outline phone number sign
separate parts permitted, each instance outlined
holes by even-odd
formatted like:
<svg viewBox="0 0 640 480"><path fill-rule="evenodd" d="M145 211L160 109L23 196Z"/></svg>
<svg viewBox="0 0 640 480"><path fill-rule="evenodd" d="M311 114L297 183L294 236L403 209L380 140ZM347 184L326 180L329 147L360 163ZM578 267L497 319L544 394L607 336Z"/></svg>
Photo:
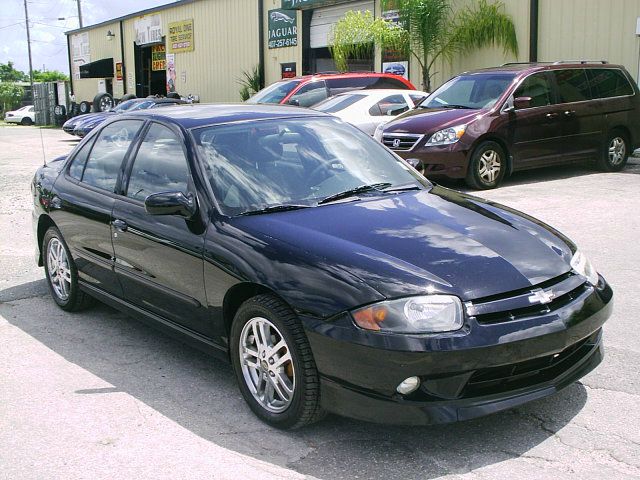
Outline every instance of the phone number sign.
<svg viewBox="0 0 640 480"><path fill-rule="evenodd" d="M268 22L268 49L296 46L298 45L297 34L297 13L295 10L275 9L268 12L269 17Z"/></svg>

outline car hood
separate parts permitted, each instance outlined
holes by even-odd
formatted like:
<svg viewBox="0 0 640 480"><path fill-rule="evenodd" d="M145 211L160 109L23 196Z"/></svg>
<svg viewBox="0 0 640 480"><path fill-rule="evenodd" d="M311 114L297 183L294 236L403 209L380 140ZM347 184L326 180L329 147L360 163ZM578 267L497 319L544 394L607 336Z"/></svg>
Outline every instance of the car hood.
<svg viewBox="0 0 640 480"><path fill-rule="evenodd" d="M484 111L480 110L454 109L433 109L418 108L406 112L390 122L384 128L384 133L428 133L452 126L469 123L477 118Z"/></svg>
<svg viewBox="0 0 640 480"><path fill-rule="evenodd" d="M325 262L329 262L358 277L387 298L431 292L455 294L464 300L471 300L529 287L569 272L573 246L569 240L543 223L513 210L440 187L435 187L429 191L409 192L294 211L237 218L243 227L254 235L271 237L296 247L307 255L310 263L320 258Z"/></svg>

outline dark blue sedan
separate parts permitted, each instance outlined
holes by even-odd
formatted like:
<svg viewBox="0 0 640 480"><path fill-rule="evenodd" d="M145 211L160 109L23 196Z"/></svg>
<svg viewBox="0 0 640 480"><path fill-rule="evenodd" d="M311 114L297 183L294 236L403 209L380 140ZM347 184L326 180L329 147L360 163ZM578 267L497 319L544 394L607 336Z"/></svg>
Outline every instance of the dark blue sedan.
<svg viewBox="0 0 640 480"><path fill-rule="evenodd" d="M602 359L602 326L612 309L612 289L571 241L544 223L508 208L431 184L404 161L359 130L329 116L300 108L247 105L194 105L120 115L100 125L67 156L40 168L33 179L36 260L44 267L54 302L68 312L87 307L96 298L147 322L231 363L248 406L265 422L281 428L296 428L318 420L328 411L365 420L410 424L442 423L467 419L513 407L554 393L590 372Z"/></svg>

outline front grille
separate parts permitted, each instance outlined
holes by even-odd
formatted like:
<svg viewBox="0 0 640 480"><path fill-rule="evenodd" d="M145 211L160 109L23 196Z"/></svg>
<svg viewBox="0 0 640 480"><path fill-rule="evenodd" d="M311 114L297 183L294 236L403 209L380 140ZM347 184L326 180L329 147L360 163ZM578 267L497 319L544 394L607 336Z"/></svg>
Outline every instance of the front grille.
<svg viewBox="0 0 640 480"><path fill-rule="evenodd" d="M547 314L565 306L592 288L583 277L570 272L563 275L529 288L511 292L501 295L475 300L466 304L467 314L472 317L480 324L492 324L517 320L531 316Z"/></svg>
<svg viewBox="0 0 640 480"><path fill-rule="evenodd" d="M469 379L463 391L462 396L467 398L488 395L510 391L545 383L553 380L572 367L589 354L598 341L601 331L599 330L589 337L580 341L558 353L509 365L476 370Z"/></svg>
<svg viewBox="0 0 640 480"><path fill-rule="evenodd" d="M384 145L393 150L400 151L405 151L410 150L419 142L423 135L415 134L409 134L392 133L388 134L383 134L383 141Z"/></svg>

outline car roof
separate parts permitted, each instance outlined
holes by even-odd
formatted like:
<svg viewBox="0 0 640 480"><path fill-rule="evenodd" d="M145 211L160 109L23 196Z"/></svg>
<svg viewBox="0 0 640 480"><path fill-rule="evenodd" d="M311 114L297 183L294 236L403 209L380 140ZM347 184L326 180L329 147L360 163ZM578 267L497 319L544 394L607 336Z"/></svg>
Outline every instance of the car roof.
<svg viewBox="0 0 640 480"><path fill-rule="evenodd" d="M119 115L117 119L132 118L150 118L167 121L177 124L186 129L209 125L245 121L273 119L282 119L306 117L321 117L332 118L331 116L323 113L303 108L285 105L229 103L227 104L186 104L164 109L143 110Z"/></svg>
<svg viewBox="0 0 640 480"><path fill-rule="evenodd" d="M570 68L624 68L616 64L610 64L605 61L563 61L561 62L521 62L507 63L503 65L492 67L468 71L461 73L466 75L470 74L489 73L522 74L527 74L539 71L565 69Z"/></svg>
<svg viewBox="0 0 640 480"><path fill-rule="evenodd" d="M399 75L389 73L371 72L346 72L342 73L338 72L320 72L314 74L297 76L295 77L282 79L281 81L288 80L298 80L305 81L318 79L335 78L346 78L369 77L385 77L396 78L404 82L408 81Z"/></svg>
<svg viewBox="0 0 640 480"><path fill-rule="evenodd" d="M336 97L352 95L360 95L369 97L380 96L380 97L388 95L399 94L422 95L426 96L429 95L427 92L416 90L385 89L357 89L345 92L339 93L331 97L328 97L327 100Z"/></svg>

